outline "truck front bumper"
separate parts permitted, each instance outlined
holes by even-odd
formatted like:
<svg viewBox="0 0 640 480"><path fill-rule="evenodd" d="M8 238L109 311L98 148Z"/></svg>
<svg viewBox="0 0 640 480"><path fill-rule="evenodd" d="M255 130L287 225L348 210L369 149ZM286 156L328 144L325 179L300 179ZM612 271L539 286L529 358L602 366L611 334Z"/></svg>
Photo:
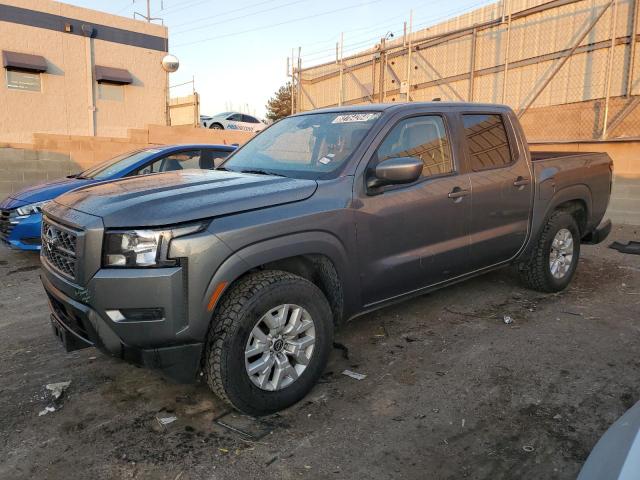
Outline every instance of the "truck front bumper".
<svg viewBox="0 0 640 480"><path fill-rule="evenodd" d="M107 354L137 365L159 370L170 379L182 383L190 383L195 381L199 370L203 344L198 342L182 342L177 339L171 322L164 318L160 320L136 319L132 321L126 319L114 320L104 313L103 307L92 308L81 301L78 297L95 295L96 289L101 290L99 305L130 306L133 296L137 298L142 297L145 304L162 307L171 299L167 292L175 287L176 276L158 280L155 289L139 288L133 291L127 288L127 284L132 278L115 278L115 274L108 273L106 278L93 278L90 289L78 289L70 295L62 291L69 290L69 285L43 265L42 283L47 294L51 310L51 322L54 333L69 351L93 346ZM109 294L106 285L114 283L120 286ZM177 314L177 312L160 308L166 314ZM145 346L146 341L155 346ZM147 281L153 279L148 275Z"/></svg>

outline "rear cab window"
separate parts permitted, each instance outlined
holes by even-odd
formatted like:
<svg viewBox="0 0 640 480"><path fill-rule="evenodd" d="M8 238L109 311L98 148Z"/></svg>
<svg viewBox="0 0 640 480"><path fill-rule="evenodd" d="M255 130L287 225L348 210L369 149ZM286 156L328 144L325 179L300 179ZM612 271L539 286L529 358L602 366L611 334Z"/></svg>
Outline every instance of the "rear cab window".
<svg viewBox="0 0 640 480"><path fill-rule="evenodd" d="M480 171L505 167L513 163L513 157L508 134L504 122L503 116L499 114L463 114L462 117L469 157L471 171Z"/></svg>

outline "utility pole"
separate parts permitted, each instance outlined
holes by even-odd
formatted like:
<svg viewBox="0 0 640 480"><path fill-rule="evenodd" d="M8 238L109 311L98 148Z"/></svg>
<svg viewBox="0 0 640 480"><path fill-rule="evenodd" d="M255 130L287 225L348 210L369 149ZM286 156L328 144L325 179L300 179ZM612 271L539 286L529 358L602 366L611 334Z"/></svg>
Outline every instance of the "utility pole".
<svg viewBox="0 0 640 480"><path fill-rule="evenodd" d="M407 60L406 85L406 100L407 102L411 101L410 95L411 89L411 75L412 71L411 66L412 53L413 23L413 10L410 10L409 23L408 39Z"/></svg>
<svg viewBox="0 0 640 480"><path fill-rule="evenodd" d="M301 112L301 87L302 89L301 82L301 71L302 67L301 52L301 48L299 45L298 52L298 59L297 78L295 91L296 97L295 95L295 100L296 112Z"/></svg>
<svg viewBox="0 0 640 480"><path fill-rule="evenodd" d="M343 55L344 35L343 31L340 36L339 59L339 92L338 105L341 106L344 101L344 70Z"/></svg>
<svg viewBox="0 0 640 480"><path fill-rule="evenodd" d="M151 14L151 0L146 0L146 15L144 15L138 12L134 12L133 17L135 20L137 16L141 17L144 19L149 23L151 23L153 19L154 20L158 20L162 21L162 18L156 17L152 17ZM161 1L161 8L163 8L163 4L162 0ZM135 0L134 0L134 4L135 4Z"/></svg>

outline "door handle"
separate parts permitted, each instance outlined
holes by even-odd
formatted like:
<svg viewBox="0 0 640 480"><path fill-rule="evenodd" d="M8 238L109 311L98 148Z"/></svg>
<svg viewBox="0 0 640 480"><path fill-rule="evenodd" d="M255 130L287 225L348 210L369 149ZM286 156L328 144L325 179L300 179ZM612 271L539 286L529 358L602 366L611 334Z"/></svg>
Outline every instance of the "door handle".
<svg viewBox="0 0 640 480"><path fill-rule="evenodd" d="M529 184L530 182L529 178L521 177L523 176L518 176L516 180L513 183L514 186L519 187L525 186Z"/></svg>
<svg viewBox="0 0 640 480"><path fill-rule="evenodd" d="M459 199L466 196L470 194L469 190L465 190L460 188L461 187L454 187L452 191L448 193L448 197L452 199Z"/></svg>

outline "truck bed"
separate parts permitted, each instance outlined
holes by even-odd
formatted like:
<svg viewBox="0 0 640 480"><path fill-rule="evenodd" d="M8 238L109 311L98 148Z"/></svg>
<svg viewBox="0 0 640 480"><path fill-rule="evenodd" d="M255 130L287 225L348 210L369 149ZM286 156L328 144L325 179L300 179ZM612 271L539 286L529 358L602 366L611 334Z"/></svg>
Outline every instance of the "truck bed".
<svg viewBox="0 0 640 480"><path fill-rule="evenodd" d="M550 151L531 152L531 157L536 189L536 201L534 205L534 223L542 224L546 215L547 201L564 191L575 193L581 191L585 194L577 197L589 199L585 205L587 212L586 224L582 226L583 231L587 232L596 227L602 219L606 210L610 193L612 176L612 163L610 158L606 153L590 152Z"/></svg>

